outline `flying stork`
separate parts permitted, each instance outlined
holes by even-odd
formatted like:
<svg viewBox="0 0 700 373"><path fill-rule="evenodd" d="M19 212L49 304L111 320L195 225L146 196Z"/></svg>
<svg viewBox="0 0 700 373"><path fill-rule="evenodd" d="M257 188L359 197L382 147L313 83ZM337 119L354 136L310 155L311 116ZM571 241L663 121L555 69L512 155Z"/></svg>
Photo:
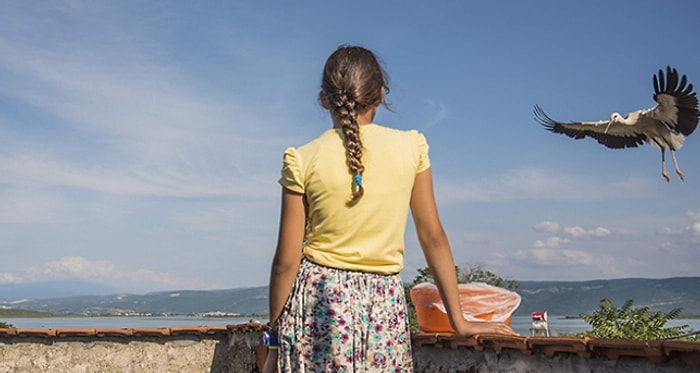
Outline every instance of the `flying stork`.
<svg viewBox="0 0 700 373"><path fill-rule="evenodd" d="M657 104L654 108L638 110L630 113L624 117L618 113L613 113L608 120L604 120L592 122L563 122L555 121L546 114L541 107L535 105L534 111L535 119L546 129L552 132L563 134L575 139L581 139L587 137L593 138L606 147L615 149L633 147L646 143L660 149L662 157L662 176L670 183L670 179L665 169L665 152L670 151L674 163L675 169L681 180L685 181L685 175L679 168L674 152L683 146L686 137L693 133L698 124L699 113L698 108L698 99L692 85L688 83L685 74L680 79L676 69L669 66L666 71L666 77L661 69L653 79L654 93L653 97Z"/></svg>

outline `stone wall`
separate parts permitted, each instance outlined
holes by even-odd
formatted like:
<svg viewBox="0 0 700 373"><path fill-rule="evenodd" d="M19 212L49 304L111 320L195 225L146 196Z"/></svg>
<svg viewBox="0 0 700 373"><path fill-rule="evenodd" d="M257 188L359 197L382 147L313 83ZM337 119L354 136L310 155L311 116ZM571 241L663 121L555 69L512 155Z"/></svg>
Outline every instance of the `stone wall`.
<svg viewBox="0 0 700 373"><path fill-rule="evenodd" d="M252 372L255 361L250 361L250 355L254 355L240 343L231 344L230 339L225 336L202 337L198 336L180 336L163 338L120 338L116 337L98 338L84 337L57 339L28 338L0 343L0 372L7 373L49 372L64 373L115 372L144 373L180 372L204 373L215 372Z"/></svg>
<svg viewBox="0 0 700 373"><path fill-rule="evenodd" d="M135 372L142 373L171 372L204 373L259 372L267 350L260 343L261 324L245 324L240 326L175 329L108 331L91 330L63 331L0 330L0 373L29 373L38 372L71 373ZM542 372L672 372L700 372L700 344L675 342L671 350L664 350L661 343L647 343L635 341L608 345L591 343L585 340L548 338L461 338L452 336L418 335L413 338L415 373L481 372L506 372L511 373Z"/></svg>
<svg viewBox="0 0 700 373"><path fill-rule="evenodd" d="M424 346L414 349L414 367L416 373L484 373L488 372L517 373L550 373L573 372L588 373L593 372L600 373L623 372L646 373L681 373L700 372L700 366L691 366L679 361L669 361L662 364L655 364L645 358L635 357L622 357L615 359L583 357L570 353L559 354L549 357L544 354L536 353L528 355L516 350L505 349L500 352L489 350L478 351L469 348L449 349Z"/></svg>
<svg viewBox="0 0 700 373"><path fill-rule="evenodd" d="M264 358L265 348L260 345L260 325L243 324L226 327L207 327L144 329L110 329L48 330L0 329L0 373L20 373L43 372L68 373L102 373L107 372L152 373L174 372L205 373L255 372L262 361L256 360Z"/></svg>

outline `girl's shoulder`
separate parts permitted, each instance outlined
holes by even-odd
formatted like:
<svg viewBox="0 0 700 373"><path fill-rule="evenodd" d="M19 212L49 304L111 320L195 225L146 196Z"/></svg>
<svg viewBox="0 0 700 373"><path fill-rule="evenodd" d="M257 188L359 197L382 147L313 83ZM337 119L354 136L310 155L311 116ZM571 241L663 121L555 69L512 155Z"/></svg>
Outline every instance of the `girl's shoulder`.
<svg viewBox="0 0 700 373"><path fill-rule="evenodd" d="M402 139L405 141L415 142L420 144L427 142L424 135L417 130L413 129L398 129L384 126L376 124L367 125L367 132L372 136L376 136L381 138L385 138L387 141L392 140Z"/></svg>

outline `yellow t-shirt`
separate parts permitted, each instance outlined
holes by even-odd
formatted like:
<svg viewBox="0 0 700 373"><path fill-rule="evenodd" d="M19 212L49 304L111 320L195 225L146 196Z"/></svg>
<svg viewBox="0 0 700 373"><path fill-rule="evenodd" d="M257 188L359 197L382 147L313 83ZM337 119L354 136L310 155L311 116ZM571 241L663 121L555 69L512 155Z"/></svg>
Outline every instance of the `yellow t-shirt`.
<svg viewBox="0 0 700 373"><path fill-rule="evenodd" d="M386 274L398 273L403 267L404 238L412 190L416 175L430 167L427 142L424 136L415 130L403 131L372 124L360 126L360 137L363 148L362 162L365 168L363 178L364 196L353 206L348 206L353 179L348 170L342 131L338 129L330 129L314 140L298 148L289 148L284 152L282 174L279 182L284 188L305 195L308 206L308 224L303 252L306 257L315 263L336 268Z"/></svg>

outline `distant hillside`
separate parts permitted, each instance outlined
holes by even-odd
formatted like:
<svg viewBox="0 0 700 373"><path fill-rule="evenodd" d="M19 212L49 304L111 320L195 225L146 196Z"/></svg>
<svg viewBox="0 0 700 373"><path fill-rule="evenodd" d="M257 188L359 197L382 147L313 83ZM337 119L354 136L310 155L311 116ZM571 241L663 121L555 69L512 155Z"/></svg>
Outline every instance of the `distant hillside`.
<svg viewBox="0 0 700 373"><path fill-rule="evenodd" d="M80 280L66 280L62 281L58 281L27 283L10 283L0 284L0 301L8 301L20 299L31 299L54 298L84 295L99 295L112 294L117 292L117 290L108 286L96 284Z"/></svg>
<svg viewBox="0 0 700 373"><path fill-rule="evenodd" d="M599 308L600 300L607 298L620 307L627 299L634 298L634 307L648 307L654 311L669 311L675 308L681 308L683 314L700 315L700 277L678 277L680 278L657 279L627 278L629 279L598 280L579 282L569 282L553 281L543 282L528 281L518 282L520 287L517 291L522 297L521 305L515 315L527 315L535 311L545 311L554 315L578 315L584 312L588 313Z"/></svg>
<svg viewBox="0 0 700 373"><path fill-rule="evenodd" d="M45 312L27 310L19 309L12 309L0 308L0 321L5 318L41 318L57 316L56 314Z"/></svg>
<svg viewBox="0 0 700 373"><path fill-rule="evenodd" d="M110 314L120 312L131 312L161 314L179 314L184 315L214 312L236 313L249 315L254 314L266 314L268 307L268 294L267 287L257 287L255 288L241 288L222 290L200 291L191 291L187 290L149 293L144 295L120 294L101 296L79 296L32 300L26 300L19 302L0 302L0 307L8 307L47 312L70 314L83 314L87 315Z"/></svg>
<svg viewBox="0 0 700 373"><path fill-rule="evenodd" d="M664 279L644 279L638 278L576 282L546 281L528 281L518 282L520 288L516 291L522 296L522 303L515 313L516 316L527 315L535 311L546 311L552 315L578 315L584 312L588 313L599 308L599 301L606 298L621 306L627 299L633 298L635 307L647 306L653 311L668 311L674 308L680 308L685 315L700 315L700 277L685 277ZM260 315L267 314L268 304L268 288L264 286L259 287L206 291L182 291L156 292L143 295L124 294L62 297L16 301L0 301L0 308L10 308L57 313L86 314L93 315L120 312L131 312L161 314L178 314L185 315L212 312L221 312L251 315L255 314Z"/></svg>

